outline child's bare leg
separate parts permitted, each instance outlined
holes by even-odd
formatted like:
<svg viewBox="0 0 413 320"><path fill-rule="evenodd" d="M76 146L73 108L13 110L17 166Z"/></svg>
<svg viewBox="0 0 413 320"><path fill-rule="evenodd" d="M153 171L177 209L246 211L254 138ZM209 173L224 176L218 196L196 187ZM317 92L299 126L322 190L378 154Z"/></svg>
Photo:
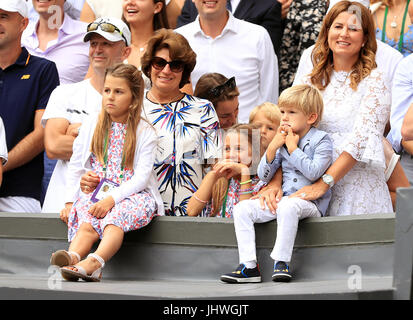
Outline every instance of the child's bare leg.
<svg viewBox="0 0 413 320"><path fill-rule="evenodd" d="M102 239L95 253L101 257L102 257L105 262L111 259L115 255L122 245L124 236L124 232L121 228L114 225L107 225L104 230Z"/></svg>
<svg viewBox="0 0 413 320"><path fill-rule="evenodd" d="M82 223L80 227L71 243L69 247L69 251L77 252L81 257L86 256L90 251L94 243L99 240L99 236L97 232L93 228L90 224L86 223ZM72 260L74 264L78 262ZM73 258L76 260L78 258Z"/></svg>
<svg viewBox="0 0 413 320"><path fill-rule="evenodd" d="M102 239L95 253L101 257L106 262L112 258L115 253L119 250L123 242L124 234L122 229L114 225L107 225L104 230ZM88 274L90 274L94 271L101 267L101 263L91 256L77 264L82 267L83 267Z"/></svg>

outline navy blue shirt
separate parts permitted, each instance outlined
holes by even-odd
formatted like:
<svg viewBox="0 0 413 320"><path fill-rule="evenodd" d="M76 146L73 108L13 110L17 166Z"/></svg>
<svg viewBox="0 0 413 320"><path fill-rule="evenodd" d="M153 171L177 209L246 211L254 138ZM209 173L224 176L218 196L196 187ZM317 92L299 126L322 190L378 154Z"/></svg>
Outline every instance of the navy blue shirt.
<svg viewBox="0 0 413 320"><path fill-rule="evenodd" d="M0 115L3 120L5 128L7 147L9 152L26 136L34 130L34 120L36 110L45 109L50 95L59 83L59 78L57 69L55 63L43 58L36 57L29 54L27 50L23 47L20 55L16 62L3 70L0 67ZM40 199L41 183L43 175L43 153L40 154L26 164L13 170L3 173L3 181L0 190L0 197L13 196L20 196Z"/></svg>

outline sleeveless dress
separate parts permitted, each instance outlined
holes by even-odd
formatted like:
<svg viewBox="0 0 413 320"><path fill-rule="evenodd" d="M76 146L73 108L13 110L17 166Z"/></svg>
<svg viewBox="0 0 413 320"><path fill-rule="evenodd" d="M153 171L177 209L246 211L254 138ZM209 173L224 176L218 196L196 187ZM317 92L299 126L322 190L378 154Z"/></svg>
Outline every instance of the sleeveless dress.
<svg viewBox="0 0 413 320"><path fill-rule="evenodd" d="M403 42L401 46L401 52L403 55L405 57L413 53L413 25L409 25L407 33L404 33ZM383 41L395 49L398 50L399 41L398 40L396 41L393 39L388 38L386 34L385 37L385 41ZM381 41L382 37L382 30L378 28L376 28L376 39Z"/></svg>
<svg viewBox="0 0 413 320"><path fill-rule="evenodd" d="M124 199L118 203L102 218L96 218L87 212L94 203L90 200L93 193L87 194L80 192L79 198L75 201L69 214L68 229L68 239L70 243L75 236L81 224L86 223L90 224L102 239L104 228L108 225L114 225L120 228L125 232L139 229L147 225L157 213L157 207L156 202L150 193L145 190ZM121 184L122 182L120 178L123 146L126 130L126 124L113 122L111 131L109 136L106 178ZM100 179L104 178L103 167L92 152L90 159L90 163L95 173L98 174ZM128 181L134 174L133 170L125 168L124 173L124 181Z"/></svg>

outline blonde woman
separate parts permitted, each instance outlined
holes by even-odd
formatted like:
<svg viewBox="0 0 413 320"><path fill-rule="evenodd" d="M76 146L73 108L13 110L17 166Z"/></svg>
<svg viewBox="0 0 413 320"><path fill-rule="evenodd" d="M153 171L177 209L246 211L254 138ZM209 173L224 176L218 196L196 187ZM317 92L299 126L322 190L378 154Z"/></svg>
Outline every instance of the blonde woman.
<svg viewBox="0 0 413 320"><path fill-rule="evenodd" d="M333 195L326 215L342 215L388 213L393 211L391 200L385 177L385 159L382 141L385 126L390 114L390 90L383 74L376 69L375 55L377 47L373 19L368 9L357 2L341 1L332 7L326 16L313 52L314 69L308 78L302 79L321 90L324 102L324 116L318 127L329 134L333 142L333 163L323 177L310 186L304 186L293 195L308 200L316 200L331 189Z"/></svg>

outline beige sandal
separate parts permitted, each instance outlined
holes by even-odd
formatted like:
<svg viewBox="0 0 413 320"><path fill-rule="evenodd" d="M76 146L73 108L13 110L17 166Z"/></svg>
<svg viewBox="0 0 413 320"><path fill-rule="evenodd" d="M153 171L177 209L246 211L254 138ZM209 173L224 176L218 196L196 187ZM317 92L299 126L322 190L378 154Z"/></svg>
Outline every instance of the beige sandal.
<svg viewBox="0 0 413 320"><path fill-rule="evenodd" d="M52 254L52 255L50 259L50 263L51 265L55 265L59 267L69 266L73 265L72 262L72 256L75 256L80 262L81 258L78 253L72 251L60 250L59 250Z"/></svg>
<svg viewBox="0 0 413 320"><path fill-rule="evenodd" d="M101 267L95 270L92 274L88 275L83 267L77 265L73 266L79 271L75 271L64 267L60 269L63 278L69 281L76 281L80 278L87 282L98 282L101 280L102 276L102 268L104 268L105 264L104 260L98 255L94 253L92 253L87 256L87 258L92 257L96 259L101 265Z"/></svg>

